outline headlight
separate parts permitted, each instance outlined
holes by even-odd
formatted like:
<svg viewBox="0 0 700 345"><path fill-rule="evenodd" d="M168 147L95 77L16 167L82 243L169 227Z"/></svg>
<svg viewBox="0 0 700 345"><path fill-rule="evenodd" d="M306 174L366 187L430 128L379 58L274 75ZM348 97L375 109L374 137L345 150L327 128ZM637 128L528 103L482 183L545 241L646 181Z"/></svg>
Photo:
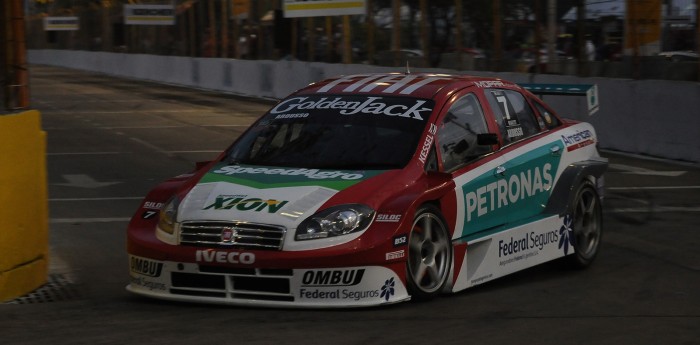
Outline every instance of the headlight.
<svg viewBox="0 0 700 345"><path fill-rule="evenodd" d="M297 229L295 239L298 240L310 240L342 235L364 230L369 226L375 211L367 206L359 204L349 204L329 208L317 213L303 221Z"/></svg>
<svg viewBox="0 0 700 345"><path fill-rule="evenodd" d="M163 231L169 234L173 234L174 232L177 217L177 213L180 200L177 196L174 196L164 205L159 214L159 218L158 227Z"/></svg>

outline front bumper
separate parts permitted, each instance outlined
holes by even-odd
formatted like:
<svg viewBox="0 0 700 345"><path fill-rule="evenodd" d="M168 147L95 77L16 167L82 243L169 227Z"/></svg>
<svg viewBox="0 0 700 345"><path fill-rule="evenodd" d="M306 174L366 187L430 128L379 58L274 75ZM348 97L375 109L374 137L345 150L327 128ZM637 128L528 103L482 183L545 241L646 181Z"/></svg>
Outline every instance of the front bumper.
<svg viewBox="0 0 700 345"><path fill-rule="evenodd" d="M403 262L388 263L381 266L371 266L289 269L271 269L247 267L243 268L170 261L162 261L129 254L131 283L127 287L128 291L145 296L169 300L248 306L293 307L311 307L316 308L373 306L400 302L410 299L402 280L395 272L401 272L405 266Z"/></svg>

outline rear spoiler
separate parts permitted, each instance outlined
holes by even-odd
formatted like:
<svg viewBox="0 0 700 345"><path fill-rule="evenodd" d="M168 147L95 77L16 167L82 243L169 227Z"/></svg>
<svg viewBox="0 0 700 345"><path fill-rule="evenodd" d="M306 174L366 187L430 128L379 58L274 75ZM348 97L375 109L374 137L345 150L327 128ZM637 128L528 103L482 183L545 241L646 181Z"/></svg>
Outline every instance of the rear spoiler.
<svg viewBox="0 0 700 345"><path fill-rule="evenodd" d="M598 89L596 84L548 84L528 83L526 84L517 84L520 86L537 95L553 95L576 96L586 96L589 116L592 115L599 110L600 106L599 107Z"/></svg>

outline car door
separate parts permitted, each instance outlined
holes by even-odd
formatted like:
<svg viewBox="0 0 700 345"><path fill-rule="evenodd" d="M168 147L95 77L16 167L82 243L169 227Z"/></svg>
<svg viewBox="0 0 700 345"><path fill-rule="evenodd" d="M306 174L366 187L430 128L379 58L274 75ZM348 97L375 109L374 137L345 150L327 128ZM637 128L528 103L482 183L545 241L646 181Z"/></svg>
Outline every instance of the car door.
<svg viewBox="0 0 700 345"><path fill-rule="evenodd" d="M493 118L484 107L485 100L481 89L470 88L453 96L437 121L436 139L435 146L440 170L451 174L455 184L456 213L454 239L469 237L504 224L503 219L490 212L489 195L500 177L494 172L503 162L495 152L500 146L497 137L498 128ZM493 141L490 145L479 144L479 135L490 135Z"/></svg>
<svg viewBox="0 0 700 345"><path fill-rule="evenodd" d="M546 135L546 129L538 118L523 94L515 89L485 89L484 94L499 129L503 146L499 153L501 161L495 172L497 181L493 198L496 200L493 212L511 227L537 220L541 215L547 205L563 150L563 145L558 138Z"/></svg>

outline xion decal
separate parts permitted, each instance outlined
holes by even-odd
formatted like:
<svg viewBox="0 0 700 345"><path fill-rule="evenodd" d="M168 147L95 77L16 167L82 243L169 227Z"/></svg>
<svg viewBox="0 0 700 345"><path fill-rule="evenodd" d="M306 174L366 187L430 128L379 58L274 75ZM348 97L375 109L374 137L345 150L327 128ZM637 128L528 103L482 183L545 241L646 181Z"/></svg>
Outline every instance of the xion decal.
<svg viewBox="0 0 700 345"><path fill-rule="evenodd" d="M342 84L352 83L344 88L341 92L353 92L359 89L359 92L371 92L375 87L388 86L381 92L388 93L411 94L422 87L436 81L450 79L437 75L428 77L417 82L412 82L418 77L415 75L408 75L398 74L386 76L378 75L358 74L360 75L349 75L337 79L320 88L317 92L322 93L327 92L333 88ZM357 80L359 78L363 79Z"/></svg>
<svg viewBox="0 0 700 345"><path fill-rule="evenodd" d="M258 198L246 198L246 196L233 196L221 195L216 197L215 202L205 207L204 210L212 209L219 210L229 210L234 208L241 211L251 211L260 212L266 209L270 213L275 213L278 211L288 203L288 201L280 201L272 199L265 200Z"/></svg>
<svg viewBox="0 0 700 345"><path fill-rule="evenodd" d="M476 218L483 216L492 211L509 205L515 205L520 201L544 192L549 191L554 178L551 173L552 165L547 163L541 167L537 167L520 172L520 174L514 174L506 179L500 179L466 193L465 197L467 212L467 222L470 222L476 214Z"/></svg>
<svg viewBox="0 0 700 345"><path fill-rule="evenodd" d="M422 106L428 101L422 100L414 100L413 105L395 104L388 104L383 97L368 97L361 101L350 101L341 97L330 98L324 97L317 99L311 99L308 97L292 97L281 102L270 111L271 114L279 114L294 111L298 111L316 109L340 109L339 113L343 115L368 114L395 116L423 120L421 113L424 112L430 113L432 108Z"/></svg>

